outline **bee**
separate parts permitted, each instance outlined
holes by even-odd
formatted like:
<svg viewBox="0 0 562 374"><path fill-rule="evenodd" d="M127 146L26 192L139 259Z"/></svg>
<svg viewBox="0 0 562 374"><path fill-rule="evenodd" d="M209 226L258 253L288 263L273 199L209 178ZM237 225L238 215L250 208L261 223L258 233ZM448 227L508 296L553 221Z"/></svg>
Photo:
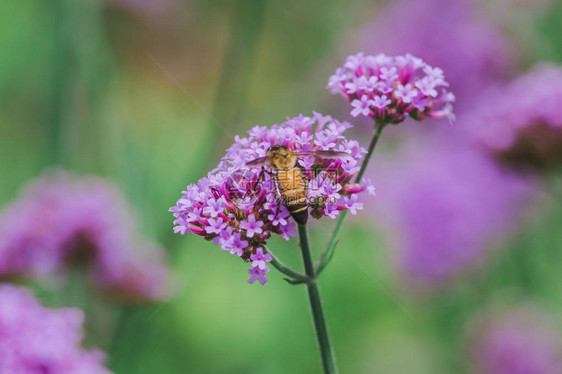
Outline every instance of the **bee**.
<svg viewBox="0 0 562 374"><path fill-rule="evenodd" d="M313 156L318 159L336 159L346 157L351 157L348 153L335 151L293 151L288 146L280 145L273 145L266 151L266 156L250 161L246 165L251 167L258 166L268 166L273 172L269 173L272 177L274 183L278 205L277 213L279 210L279 205L282 204L286 207L291 215L299 225L305 225L308 218L308 207L307 200L308 178L305 169L298 164L299 156ZM258 178L258 182L266 169L262 168L262 172Z"/></svg>

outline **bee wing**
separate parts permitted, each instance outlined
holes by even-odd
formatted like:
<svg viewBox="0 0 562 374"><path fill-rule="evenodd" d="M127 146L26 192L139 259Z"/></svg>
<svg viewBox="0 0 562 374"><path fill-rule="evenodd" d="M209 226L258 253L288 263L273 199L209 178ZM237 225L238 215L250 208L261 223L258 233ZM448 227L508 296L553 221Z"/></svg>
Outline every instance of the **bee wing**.
<svg viewBox="0 0 562 374"><path fill-rule="evenodd" d="M269 160L267 156L265 156L253 160L246 163L246 165L251 167L254 166L262 166L267 165L267 164Z"/></svg>
<svg viewBox="0 0 562 374"><path fill-rule="evenodd" d="M297 155L308 156L314 156L321 159L339 159L347 157L351 158L352 156L348 153L340 151L325 150L318 150L316 151L301 151L297 152L296 151Z"/></svg>

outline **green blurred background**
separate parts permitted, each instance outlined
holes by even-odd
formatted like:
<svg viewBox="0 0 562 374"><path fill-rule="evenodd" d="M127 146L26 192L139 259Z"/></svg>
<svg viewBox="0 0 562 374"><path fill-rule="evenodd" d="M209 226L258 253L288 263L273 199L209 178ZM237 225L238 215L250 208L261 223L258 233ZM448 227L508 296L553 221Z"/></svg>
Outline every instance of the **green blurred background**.
<svg viewBox="0 0 562 374"><path fill-rule="evenodd" d="M266 287L246 284L244 263L222 253L199 237L172 235L172 217L168 211L187 184L195 182L216 164L235 134L241 134L255 124L268 125L283 121L285 117L315 111L337 115L346 112L347 103L323 90L328 77L347 53L355 52L348 43L358 28L373 17L383 4L364 0L287 1L190 1L10 0L0 2L0 206L12 201L21 186L55 163L75 172L99 174L113 180L124 192L136 210L143 233L166 245L175 277L174 297L163 303L140 307L105 304L94 295L82 295L59 302L49 301L52 306L76 306L86 309L87 343L97 345L108 353L108 366L116 373L310 373L321 370L304 287L288 285L273 271ZM498 295L523 295L558 317L562 311L561 234L562 213L557 203L543 209L495 255L482 272L429 295L417 295L407 291L394 271L382 236L363 215L343 228L340 248L320 281L330 331L341 373L457 373L465 368L464 339L465 323L470 315ZM562 5L553 2L549 12L527 19L534 45L532 60L562 61L562 52L558 21L562 18ZM270 245L283 260L297 268L301 267L296 242L274 238ZM322 221L311 227L313 247L320 248L332 222Z"/></svg>

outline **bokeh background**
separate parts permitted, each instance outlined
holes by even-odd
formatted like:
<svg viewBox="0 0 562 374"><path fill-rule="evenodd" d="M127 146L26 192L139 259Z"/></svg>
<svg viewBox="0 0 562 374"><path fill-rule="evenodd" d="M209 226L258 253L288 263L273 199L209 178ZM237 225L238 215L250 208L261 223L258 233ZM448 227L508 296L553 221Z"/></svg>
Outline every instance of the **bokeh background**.
<svg viewBox="0 0 562 374"><path fill-rule="evenodd" d="M122 193L126 211L136 223L134 238L159 243L167 255L168 294L142 300L109 297L89 286L80 269L41 276L0 278L30 288L42 304L52 308L75 307L85 311L84 345L106 351L106 367L116 373L320 373L320 364L304 287L287 285L273 270L266 286L246 283L245 264L194 235L173 235L170 208L187 184L196 182L215 166L233 140L256 124L269 126L291 116L318 111L357 125L350 133L366 148L373 124L349 115L349 103L325 90L327 79L349 54L360 52L397 54L412 53L443 69L457 97L455 125L440 121L412 122L386 129L368 174L377 188L376 198L365 198L365 209L345 223L335 257L320 280L328 322L341 373L559 373L562 317L562 227L560 159L550 159L518 168L468 140L487 118L502 87L543 65L562 64L562 3L558 1L466 0L339 1L203 0L22 0L0 2L0 201L5 229L21 209L7 209L14 201L30 199L37 193L20 194L36 178L65 170L76 179L96 175ZM286 263L301 267L297 243L276 238L269 245ZM326 219L311 224L313 246L317 255L333 222ZM30 226L41 224L45 207L40 197L33 205ZM135 280L151 279L149 265L136 269ZM128 218L110 223L113 229L127 223ZM77 190L88 189L88 179ZM61 188L61 198L71 193Z"/></svg>

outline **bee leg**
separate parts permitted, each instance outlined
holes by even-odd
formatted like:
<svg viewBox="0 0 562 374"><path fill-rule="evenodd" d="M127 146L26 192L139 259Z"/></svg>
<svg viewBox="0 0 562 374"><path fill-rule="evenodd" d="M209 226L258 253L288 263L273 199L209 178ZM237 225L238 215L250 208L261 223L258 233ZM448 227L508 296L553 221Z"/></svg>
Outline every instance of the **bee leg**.
<svg viewBox="0 0 562 374"><path fill-rule="evenodd" d="M262 168L259 174L258 173L258 177L256 180L253 184L251 188L247 189L242 199L243 201L248 198L249 193L256 194L256 188L259 183L264 179L264 175L266 172L266 171L263 166ZM252 196L253 197L256 195Z"/></svg>
<svg viewBox="0 0 562 374"><path fill-rule="evenodd" d="M274 183L276 195L276 214L275 212L274 220L276 219L280 211L280 209L282 202L283 196L280 190L278 176L276 175L272 175L272 178Z"/></svg>
<svg viewBox="0 0 562 374"><path fill-rule="evenodd" d="M276 212L274 217L274 221L275 220L280 212L281 204L281 197L278 197L277 199Z"/></svg>

